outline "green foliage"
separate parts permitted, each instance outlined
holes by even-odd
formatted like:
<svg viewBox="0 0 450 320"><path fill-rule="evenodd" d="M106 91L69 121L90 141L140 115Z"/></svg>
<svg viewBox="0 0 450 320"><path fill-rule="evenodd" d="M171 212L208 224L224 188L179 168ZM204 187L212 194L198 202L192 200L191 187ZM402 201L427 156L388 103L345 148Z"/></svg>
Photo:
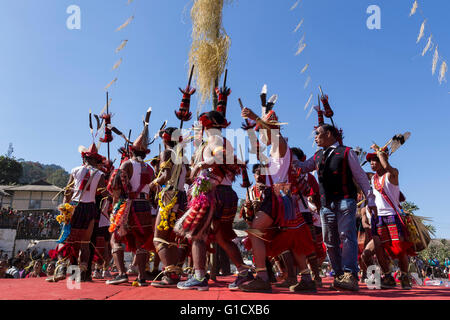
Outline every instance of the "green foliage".
<svg viewBox="0 0 450 320"><path fill-rule="evenodd" d="M15 184L19 183L19 178L21 177L23 170L21 163L19 163L16 159L5 156L0 156L0 184L10 185L11 184Z"/></svg>
<svg viewBox="0 0 450 320"><path fill-rule="evenodd" d="M62 167L53 164L49 165L44 165L38 162L24 161L22 163L23 169L23 173L21 177L19 182L22 184L30 184L40 180L46 181L59 187L65 187L69 179L69 175Z"/></svg>
<svg viewBox="0 0 450 320"><path fill-rule="evenodd" d="M422 251L418 254L421 259L427 261L431 259L435 258L441 262L443 262L445 259L450 257L450 244L446 239L442 239L440 240L435 240L431 242L427 249L426 249Z"/></svg>

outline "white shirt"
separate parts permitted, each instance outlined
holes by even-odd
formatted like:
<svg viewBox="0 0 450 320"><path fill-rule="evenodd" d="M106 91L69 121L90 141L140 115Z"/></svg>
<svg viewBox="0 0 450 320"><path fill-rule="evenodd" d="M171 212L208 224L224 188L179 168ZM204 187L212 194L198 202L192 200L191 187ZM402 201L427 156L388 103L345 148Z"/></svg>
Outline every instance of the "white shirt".
<svg viewBox="0 0 450 320"><path fill-rule="evenodd" d="M148 164L131 159L130 162L132 163L133 167L133 171L132 176L130 180L130 184L131 186L132 192L137 192L141 184L141 173L142 169L141 164L147 165ZM150 189L149 184L146 184L140 192L143 193L149 193Z"/></svg>
<svg viewBox="0 0 450 320"><path fill-rule="evenodd" d="M378 216L387 216L396 215L395 209L390 205L388 201L386 201L380 192L376 190L374 182L375 174L372 178L372 184L373 190L375 197L375 202L378 212ZM386 177L383 189L386 194L396 208L398 210L400 204L399 200L400 194L400 190L398 185L395 185L390 182L386 172ZM383 177L379 177L378 182L381 184Z"/></svg>
<svg viewBox="0 0 450 320"><path fill-rule="evenodd" d="M267 175L266 178L266 186L272 186L269 176L270 176L274 184L288 182L289 172L291 161L291 152L288 146L284 158L277 158L270 156L269 161L268 168L265 169Z"/></svg>
<svg viewBox="0 0 450 320"><path fill-rule="evenodd" d="M95 202L95 197L99 181L103 173L97 169L87 165L83 165L72 169L71 173L74 179L74 195L71 201L74 201L86 203L90 203ZM80 188L83 180L88 171L89 171L91 177L93 177L89 186L88 187L89 190L82 191ZM83 195L80 200L81 193Z"/></svg>

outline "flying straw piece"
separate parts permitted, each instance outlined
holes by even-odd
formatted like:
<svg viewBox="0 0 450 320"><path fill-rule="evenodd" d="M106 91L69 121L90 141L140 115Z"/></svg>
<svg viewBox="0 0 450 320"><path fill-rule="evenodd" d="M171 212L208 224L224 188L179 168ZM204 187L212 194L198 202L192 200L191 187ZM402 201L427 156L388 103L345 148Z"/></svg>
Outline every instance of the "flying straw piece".
<svg viewBox="0 0 450 320"><path fill-rule="evenodd" d="M419 35L417 39L416 43L420 43L419 42L422 38L424 35L425 26L427 19L425 19L421 26Z"/></svg>
<svg viewBox="0 0 450 320"><path fill-rule="evenodd" d="M311 78L309 75L305 83L304 88L305 90L309 84L311 80Z"/></svg>
<svg viewBox="0 0 450 320"><path fill-rule="evenodd" d="M436 70L437 65L439 57L438 48L438 46L436 46L433 58L432 67L432 75L434 75Z"/></svg>
<svg viewBox="0 0 450 320"><path fill-rule="evenodd" d="M120 60L116 62L114 66L113 65L113 70L116 70L121 64L123 60L121 57Z"/></svg>
<svg viewBox="0 0 450 320"><path fill-rule="evenodd" d="M429 36L428 41L425 47L422 52L422 56L423 56L427 53L431 46L432 35L430 35L430 38Z"/></svg>
<svg viewBox="0 0 450 320"><path fill-rule="evenodd" d="M297 0L294 4L290 9L290 11L294 10L298 5L300 2L300 0Z"/></svg>
<svg viewBox="0 0 450 320"><path fill-rule="evenodd" d="M313 97L313 94L311 94L306 104L305 105L304 109L306 112L306 110L311 102Z"/></svg>
<svg viewBox="0 0 450 320"><path fill-rule="evenodd" d="M418 7L418 3L417 0L415 0L412 8L411 9L410 15L409 15L410 17L416 13Z"/></svg>
<svg viewBox="0 0 450 320"><path fill-rule="evenodd" d="M119 45L120 46L116 48L115 52L117 53L121 51L127 44L128 40L125 40Z"/></svg>
<svg viewBox="0 0 450 320"><path fill-rule="evenodd" d="M127 6L128 5L130 4L134 1L132 0L128 0Z"/></svg>
<svg viewBox="0 0 450 320"><path fill-rule="evenodd" d="M305 49L307 45L304 43L301 45L300 45L295 55L297 56L298 55Z"/></svg>
<svg viewBox="0 0 450 320"><path fill-rule="evenodd" d="M302 74L308 69L309 65L310 64L306 64L305 66L301 71Z"/></svg>
<svg viewBox="0 0 450 320"><path fill-rule="evenodd" d="M104 89L105 89L105 91L114 83L119 79L116 78L110 82Z"/></svg>
<svg viewBox="0 0 450 320"><path fill-rule="evenodd" d="M119 31L123 29L129 25L134 18L134 16L130 16L132 17L128 18L126 22L116 29L116 31Z"/></svg>
<svg viewBox="0 0 450 320"><path fill-rule="evenodd" d="M439 82L441 85L443 81L446 81L445 76L446 73L448 69L447 63L444 61L443 60L439 73Z"/></svg>
<svg viewBox="0 0 450 320"><path fill-rule="evenodd" d="M315 108L311 107L310 110L307 115L306 118L307 119L311 116L312 112L314 109Z"/></svg>
<svg viewBox="0 0 450 320"><path fill-rule="evenodd" d="M304 21L304 19L302 19L296 27L293 32L295 32L293 33L297 32L303 23Z"/></svg>

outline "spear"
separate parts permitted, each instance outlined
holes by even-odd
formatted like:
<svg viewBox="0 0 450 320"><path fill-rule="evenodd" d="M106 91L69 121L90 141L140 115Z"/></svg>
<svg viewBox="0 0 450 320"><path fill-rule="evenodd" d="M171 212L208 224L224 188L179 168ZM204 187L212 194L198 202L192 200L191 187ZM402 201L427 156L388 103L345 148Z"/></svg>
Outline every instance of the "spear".
<svg viewBox="0 0 450 320"><path fill-rule="evenodd" d="M325 96L322 89L320 85L319 84L319 89L321 93L321 96L324 97L325 97ZM329 117L331 121L333 126L335 127L334 121L333 120L332 115ZM327 108L331 109L328 103L327 107L324 102L324 109L328 109ZM319 100L320 101L320 96L319 95ZM319 107L320 105L320 103L321 102L319 102Z"/></svg>
<svg viewBox="0 0 450 320"><path fill-rule="evenodd" d="M106 95L106 113L109 114L109 94L107 90ZM109 160L110 162L110 143L108 140L107 145L108 162Z"/></svg>

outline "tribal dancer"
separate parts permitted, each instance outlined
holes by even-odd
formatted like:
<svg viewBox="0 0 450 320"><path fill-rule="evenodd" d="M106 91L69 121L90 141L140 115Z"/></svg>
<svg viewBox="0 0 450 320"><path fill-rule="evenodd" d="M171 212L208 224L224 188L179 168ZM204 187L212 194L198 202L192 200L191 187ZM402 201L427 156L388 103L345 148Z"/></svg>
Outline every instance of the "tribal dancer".
<svg viewBox="0 0 450 320"><path fill-rule="evenodd" d="M301 281L295 285L290 287L290 291L297 292L316 292L316 287L306 263L306 256L313 252L314 248L310 232L297 205L297 196L291 193L291 188L294 181L292 174L292 154L287 143L280 133L280 124L274 111L266 109L263 115L263 119L259 118L253 111L244 107L241 114L243 118L256 121L258 129L263 129L260 133L262 143L268 146L272 146L268 167L264 168L266 175L265 185L269 187L265 189L259 208L248 232L251 240L257 275L256 279L240 285L239 289L246 292L272 292L265 261L266 256L276 257L286 250L291 251L297 264L301 270ZM270 238L267 234L269 230L279 230Z"/></svg>
<svg viewBox="0 0 450 320"><path fill-rule="evenodd" d="M316 282L316 286L322 287L322 281L320 275L320 268L321 262L319 262L319 256L322 252L322 246L317 245L317 242L321 243L323 241L317 239L315 228L313 221L313 216L308 204L308 197L312 197L315 207L320 209L320 193L319 186L314 176L309 173L303 174L300 169L295 172L299 208L305 221L309 227L315 247L319 249L317 253L315 249L314 252L306 258L314 277L314 281ZM302 150L298 148L291 148L294 157L293 161L306 161L306 156Z"/></svg>
<svg viewBox="0 0 450 320"><path fill-rule="evenodd" d="M65 207L74 206L73 214L70 220L70 230L67 238L67 233L62 232L59 243L65 243L59 247L59 253L68 258L72 255L78 259L82 282L90 280L90 275L88 272L88 264L90 252L90 242L94 227L95 219L98 214L98 209L95 202L95 198L98 190L106 187L106 183L103 172L98 169L104 159L98 152L94 142L89 149L80 146L79 150L83 159L83 165L72 169L69 180L68 186L73 186L66 189L64 196ZM66 275L59 272L53 277L46 280L55 282L64 279ZM108 194L103 190L104 195Z"/></svg>
<svg viewBox="0 0 450 320"><path fill-rule="evenodd" d="M382 288L391 288L395 287L395 281L392 276L388 264L380 262L385 261L382 256L386 253L393 259L398 259L401 273L400 280L402 289L411 289L411 287L408 270L408 255L415 255L413 248L413 244L405 239L406 230L400 214L400 204L399 173L398 169L394 168L389 164L387 153L373 145L372 148L377 152L368 154L366 158L370 163L372 169L375 173L371 180L374 191L378 214L372 216L372 234L377 256L384 275L382 282Z"/></svg>
<svg viewBox="0 0 450 320"><path fill-rule="evenodd" d="M176 235L173 231L175 221L183 215L187 208L187 198L185 190L186 177L190 174L186 159L183 158L182 149L179 143L181 141L180 132L177 128L169 127L160 132L160 136L163 141L165 150L161 153L158 177L152 183L150 187L153 189L157 188L162 189L158 194L159 210L156 221L156 227L153 240L156 251L162 261L164 268L164 275L161 281L156 281L152 282L152 286L159 287L175 287L179 281L183 269L177 264L184 262L186 255L184 248L176 242Z"/></svg>
<svg viewBox="0 0 450 320"><path fill-rule="evenodd" d="M231 227L237 211L238 198L231 186L236 177L241 171L242 164L238 164L231 143L222 136L221 130L229 125L225 117L226 111L226 99L230 91L226 88L222 88L219 95L219 101L217 111L211 111L200 115L199 120L206 133L207 139L196 151L194 158L194 167L191 174L193 181L190 192L191 197L188 210L182 218L177 221L175 230L179 235L192 240L192 256L194 267L194 275L186 281L180 282L176 286L180 289L186 289L209 290L208 281L206 277L206 241L213 235L216 242L223 248L238 270L239 274L235 281L229 285L230 290L235 290L240 283L247 280L250 274L247 267L244 263L237 245L232 240L237 236Z"/></svg>
<svg viewBox="0 0 450 320"><path fill-rule="evenodd" d="M105 283L114 285L129 282L124 263L124 249L120 243L126 243L126 250L136 254L136 262L138 269L138 277L135 282L137 286L146 286L146 281L145 276L146 266L149 259L149 255L148 251L153 248L153 231L151 211L149 199L149 193L150 189L149 185L154 178L154 172L150 165L144 162L145 158L150 151L148 148L148 124L151 110L149 110L145 119L143 132L130 147L131 155L131 159L123 162L119 169L114 171L108 183L108 190L113 196L114 209L111 218L111 224L109 230L112 234L111 239L111 244L114 261L119 272L115 279L109 280Z"/></svg>

